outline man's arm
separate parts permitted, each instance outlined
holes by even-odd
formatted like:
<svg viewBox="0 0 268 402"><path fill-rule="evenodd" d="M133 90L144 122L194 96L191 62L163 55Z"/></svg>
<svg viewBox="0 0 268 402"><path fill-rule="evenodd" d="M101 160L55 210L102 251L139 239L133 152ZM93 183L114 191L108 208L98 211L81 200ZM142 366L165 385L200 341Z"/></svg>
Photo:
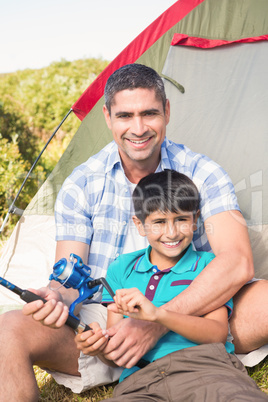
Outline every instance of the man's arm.
<svg viewBox="0 0 268 402"><path fill-rule="evenodd" d="M56 262L63 258L66 258L68 262L71 253L78 255L82 260L84 264L87 264L90 247L88 244L76 241L58 241L56 246L55 261ZM65 304L70 305L79 295L78 291L72 288L68 289L62 286L59 290L63 298ZM53 287L58 288L60 284L53 280Z"/></svg>
<svg viewBox="0 0 268 402"><path fill-rule="evenodd" d="M72 303L79 295L77 290L71 288L67 289L63 286L60 287L59 283L55 281L51 281L51 289L58 289L54 292L47 287L32 291L49 301L45 304L40 300L35 301L23 306L23 313L26 315L32 315L36 321L40 321L45 325L55 328L60 328L65 322L68 316L69 311L66 305L69 307ZM56 248L56 255L55 260L56 262L62 258L66 258L68 260L71 253L74 253L80 256L85 264L88 260L89 246L88 244L75 241L58 241Z"/></svg>
<svg viewBox="0 0 268 402"><path fill-rule="evenodd" d="M244 219L239 211L228 211L213 216L205 221L205 228L211 248L216 257L208 265L195 279L187 289L168 304L168 308L188 314L200 316L219 307L229 300L242 286L254 276L254 270L252 252L246 224Z"/></svg>
<svg viewBox="0 0 268 402"><path fill-rule="evenodd" d="M240 212L236 211L230 211L217 214L206 220L205 225L206 232L213 251L216 256L211 262L191 284L186 290L161 308L177 312L199 316L203 315L220 307L226 302L249 280L253 277L254 271L252 253L249 239L246 224ZM149 350L155 345L159 338L167 332L167 329L159 324L137 321L130 318L109 329L108 332L112 337L105 350L107 357L113 360L120 366L130 368Z"/></svg>

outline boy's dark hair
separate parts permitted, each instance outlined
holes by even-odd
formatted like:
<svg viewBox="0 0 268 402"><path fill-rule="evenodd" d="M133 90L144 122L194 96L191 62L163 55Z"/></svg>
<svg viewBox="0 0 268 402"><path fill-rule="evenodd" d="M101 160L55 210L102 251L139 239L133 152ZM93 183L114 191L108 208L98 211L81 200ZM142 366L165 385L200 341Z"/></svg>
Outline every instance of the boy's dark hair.
<svg viewBox="0 0 268 402"><path fill-rule="evenodd" d="M111 106L113 105L115 94L125 89L132 90L139 88L143 88L155 91L156 98L163 102L162 103L165 112L166 100L166 95L164 85L162 80L158 73L153 69L144 65L140 64L129 64L120 68L113 73L108 79L106 84L104 93L105 99L105 104L110 115L111 112Z"/></svg>
<svg viewBox="0 0 268 402"><path fill-rule="evenodd" d="M141 179L135 188L133 195L133 199L135 214L142 223L144 223L147 216L156 211L178 213L182 211L192 212L196 214L199 208L199 193L193 181L185 175L174 170L165 170L158 173L153 173Z"/></svg>

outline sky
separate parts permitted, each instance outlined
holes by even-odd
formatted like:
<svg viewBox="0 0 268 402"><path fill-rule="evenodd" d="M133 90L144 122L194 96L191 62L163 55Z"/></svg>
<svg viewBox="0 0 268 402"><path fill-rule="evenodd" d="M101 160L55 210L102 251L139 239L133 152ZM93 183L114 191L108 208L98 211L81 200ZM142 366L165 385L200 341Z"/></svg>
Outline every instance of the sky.
<svg viewBox="0 0 268 402"><path fill-rule="evenodd" d="M133 1L123 0L0 0L0 73L7 73L28 68L35 69L47 66L53 62L63 59L70 61L83 58L101 58L107 60L113 60L132 40L169 7L174 4L177 0L137 0Z"/></svg>

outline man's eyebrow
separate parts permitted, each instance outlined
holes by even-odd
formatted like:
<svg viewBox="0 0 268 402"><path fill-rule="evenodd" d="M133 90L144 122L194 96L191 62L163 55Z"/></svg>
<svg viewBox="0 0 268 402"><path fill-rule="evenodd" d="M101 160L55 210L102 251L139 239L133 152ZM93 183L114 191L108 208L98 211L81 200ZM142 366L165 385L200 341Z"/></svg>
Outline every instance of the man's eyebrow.
<svg viewBox="0 0 268 402"><path fill-rule="evenodd" d="M140 112L139 115L143 115L149 113L160 113L160 110L156 108L149 108L151 109L147 109ZM135 114L134 113L129 111L119 111L115 113L115 116L127 115L131 116Z"/></svg>
<svg viewBox="0 0 268 402"><path fill-rule="evenodd" d="M147 109L141 112L140 114L155 113L160 113L160 110L156 108L150 108L152 109Z"/></svg>
<svg viewBox="0 0 268 402"><path fill-rule="evenodd" d="M115 115L115 116L126 115L133 115L133 113L132 112L122 111L118 111L120 112L116 112Z"/></svg>

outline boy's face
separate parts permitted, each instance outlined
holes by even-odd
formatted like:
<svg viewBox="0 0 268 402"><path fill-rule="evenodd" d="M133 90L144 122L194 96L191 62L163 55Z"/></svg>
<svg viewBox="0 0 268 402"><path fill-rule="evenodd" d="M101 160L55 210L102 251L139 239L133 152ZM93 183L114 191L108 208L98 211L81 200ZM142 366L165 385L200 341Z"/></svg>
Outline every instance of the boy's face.
<svg viewBox="0 0 268 402"><path fill-rule="evenodd" d="M166 213L159 211L155 211L148 216L143 224L137 217L133 217L133 220L138 229L140 235L147 237L148 241L152 248L150 258L151 263L155 265L162 270L174 266L184 254L187 248L190 244L192 240L194 231L196 230L196 224L199 213L194 215L192 212L186 212L174 213L169 211Z"/></svg>

